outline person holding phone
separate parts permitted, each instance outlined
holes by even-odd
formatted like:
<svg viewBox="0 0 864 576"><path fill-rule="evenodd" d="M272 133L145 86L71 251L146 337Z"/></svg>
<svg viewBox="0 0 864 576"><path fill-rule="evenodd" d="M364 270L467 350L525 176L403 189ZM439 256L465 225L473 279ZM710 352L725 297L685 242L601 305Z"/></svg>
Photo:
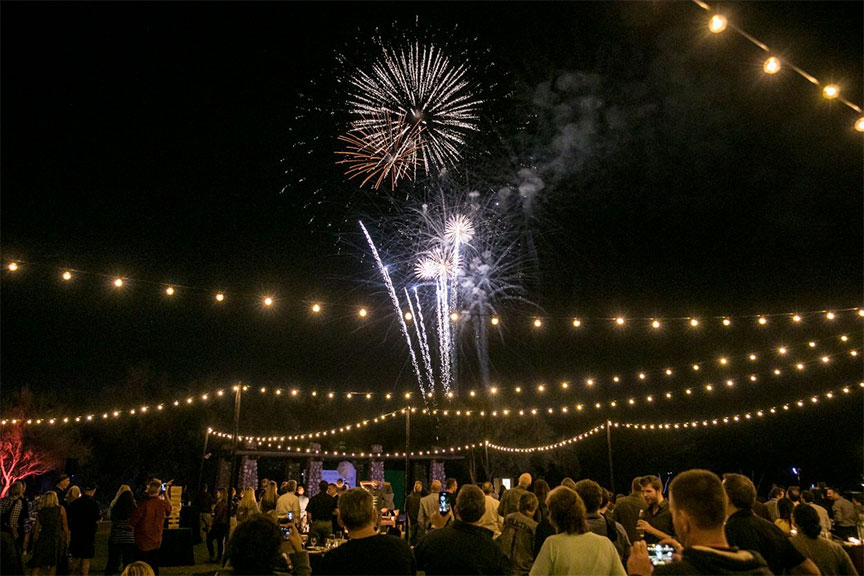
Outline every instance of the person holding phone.
<svg viewBox="0 0 864 576"><path fill-rule="evenodd" d="M679 474L669 486L669 504L676 534L679 536L682 548L673 558L678 560L662 565L653 566L646 542L641 540L633 544L627 566L629 576L647 576L654 575L772 574L766 562L758 553L730 547L724 532L724 523L726 519L726 498L720 478L709 470L693 469Z"/></svg>
<svg viewBox="0 0 864 576"><path fill-rule="evenodd" d="M166 492L162 489L163 484L159 478L152 478L147 485L147 498L139 503L129 518L129 525L133 527L135 544L138 551L138 559L144 561L152 567L155 574L159 574L160 551L165 520L172 510L172 506ZM168 488L173 484L173 479L164 485Z"/></svg>

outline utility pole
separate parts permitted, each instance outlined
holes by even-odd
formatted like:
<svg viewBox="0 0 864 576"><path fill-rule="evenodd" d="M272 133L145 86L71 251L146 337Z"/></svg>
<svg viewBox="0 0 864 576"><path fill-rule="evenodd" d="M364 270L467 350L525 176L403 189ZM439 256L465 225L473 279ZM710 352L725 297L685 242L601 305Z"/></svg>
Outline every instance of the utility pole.
<svg viewBox="0 0 864 576"><path fill-rule="evenodd" d="M614 473L613 464L613 460L611 438L611 422L607 419L606 425L606 429L607 445L609 466L610 478L610 489L613 494L615 493Z"/></svg>
<svg viewBox="0 0 864 576"><path fill-rule="evenodd" d="M405 419L405 494L406 498L412 488L409 487L410 475L410 418L411 410L410 406L406 406L405 411L406 418Z"/></svg>
<svg viewBox="0 0 864 576"><path fill-rule="evenodd" d="M236 454L238 442L241 401L241 395L243 387L241 383L237 383L235 394L234 413L233 432L231 454L231 463L227 498L231 498L231 493L230 488L236 484L237 469Z"/></svg>
<svg viewBox="0 0 864 576"><path fill-rule="evenodd" d="M200 496L201 492L201 488L203 477L203 470L206 457L210 433L211 435L212 428L208 427L206 432L204 446L202 454L201 462L199 470L198 485L197 483L196 497Z"/></svg>

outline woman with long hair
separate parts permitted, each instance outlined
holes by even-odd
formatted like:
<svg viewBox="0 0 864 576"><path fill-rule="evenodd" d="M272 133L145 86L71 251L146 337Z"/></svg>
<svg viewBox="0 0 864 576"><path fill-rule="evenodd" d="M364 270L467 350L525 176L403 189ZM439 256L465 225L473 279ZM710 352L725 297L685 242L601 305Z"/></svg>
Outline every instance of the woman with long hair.
<svg viewBox="0 0 864 576"><path fill-rule="evenodd" d="M129 517L137 506L130 486L124 484L118 490L110 506L111 531L108 540L108 558L105 570L106 575L116 574L122 566L126 566L135 560L136 549L134 537L134 530L129 524Z"/></svg>
<svg viewBox="0 0 864 576"><path fill-rule="evenodd" d="M777 502L778 517L773 523L782 530L786 536L791 536L792 522L792 514L795 507L791 499L784 497Z"/></svg>
<svg viewBox="0 0 864 576"><path fill-rule="evenodd" d="M260 507L260 511L266 514L270 514L275 517L275 511L278 498L276 482L271 480L268 484L263 497L261 498Z"/></svg>
<svg viewBox="0 0 864 576"><path fill-rule="evenodd" d="M538 479L534 481L533 492L538 501L538 506L533 519L539 523L548 517L548 507L546 503L547 498L550 491L550 485L543 479Z"/></svg>
<svg viewBox="0 0 864 576"><path fill-rule="evenodd" d="M822 530L819 514L812 506L803 503L795 507L793 513L793 519L798 531L790 540L797 550L815 563L823 575L827 576L838 575L856 575L857 573L849 555L842 545L829 539L820 537Z"/></svg>
<svg viewBox="0 0 864 576"><path fill-rule="evenodd" d="M75 485L66 492L65 500L63 504L64 508L68 506L72 502L76 500L81 497L81 490L79 486Z"/></svg>
<svg viewBox="0 0 864 576"><path fill-rule="evenodd" d="M259 513L259 507L255 497L255 491L251 488L246 488L237 507L236 518L238 524L239 524L247 520L252 516Z"/></svg>
<svg viewBox="0 0 864 576"><path fill-rule="evenodd" d="M547 501L549 509L549 519L558 532L546 539L538 553L530 572L531 576L554 574L626 576L625 570L614 546L608 538L590 532L587 523L585 506L577 492L561 485L550 492Z"/></svg>
<svg viewBox="0 0 864 576"><path fill-rule="evenodd" d="M28 564L32 569L32 576L38 576L40 569L45 568L50 576L56 575L57 567L66 552L66 544L69 538L69 532L65 509L60 506L56 492L48 491L42 496L41 505L33 530L34 547L33 554Z"/></svg>

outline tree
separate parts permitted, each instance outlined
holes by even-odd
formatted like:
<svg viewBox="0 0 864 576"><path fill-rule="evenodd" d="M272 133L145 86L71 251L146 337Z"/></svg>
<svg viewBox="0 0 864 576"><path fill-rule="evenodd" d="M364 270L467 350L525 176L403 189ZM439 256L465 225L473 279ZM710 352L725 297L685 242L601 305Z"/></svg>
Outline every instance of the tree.
<svg viewBox="0 0 864 576"><path fill-rule="evenodd" d="M14 482L33 476L37 476L48 472L62 464L62 460L57 453L50 451L41 451L31 448L25 436L24 426L20 422L15 424L3 426L0 430L0 481L2 485L0 489L0 498L4 498Z"/></svg>

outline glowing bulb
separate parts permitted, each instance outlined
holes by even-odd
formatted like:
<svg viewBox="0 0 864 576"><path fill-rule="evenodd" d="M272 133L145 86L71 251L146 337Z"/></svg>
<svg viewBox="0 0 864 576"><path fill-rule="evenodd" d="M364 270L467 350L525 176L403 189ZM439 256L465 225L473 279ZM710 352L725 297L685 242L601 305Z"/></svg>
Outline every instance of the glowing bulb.
<svg viewBox="0 0 864 576"><path fill-rule="evenodd" d="M729 318L725 318L722 320L722 324L727 327L731 325L731 321Z"/></svg>
<svg viewBox="0 0 864 576"><path fill-rule="evenodd" d="M763 67L763 71L768 74L775 74L780 71L781 67L781 63L779 59L772 56L765 60Z"/></svg>
<svg viewBox="0 0 864 576"><path fill-rule="evenodd" d="M581 320L577 318L576 318L572 320L572 325L577 328L581 326Z"/></svg>
<svg viewBox="0 0 864 576"><path fill-rule="evenodd" d="M71 280L72 276L71 272L67 270L63 272L62 277L65 281Z"/></svg>
<svg viewBox="0 0 864 576"><path fill-rule="evenodd" d="M787 353L787 349L785 347L782 347L778 348L778 353L782 355L784 355Z"/></svg>
<svg viewBox="0 0 864 576"><path fill-rule="evenodd" d="M811 341L809 342L808 343L809 347L814 348L816 347L816 343L815 341Z"/></svg>
<svg viewBox="0 0 864 576"><path fill-rule="evenodd" d="M864 132L864 116L858 118L855 123L854 126L856 131L860 132Z"/></svg>
<svg viewBox="0 0 864 576"><path fill-rule="evenodd" d="M515 391L516 393L520 393L521 391L521 387L517 386L516 388L515 386Z"/></svg>
<svg viewBox="0 0 864 576"><path fill-rule="evenodd" d="M317 313L321 311L321 307L318 303L314 303L311 308L312 312Z"/></svg>
<svg viewBox="0 0 864 576"><path fill-rule="evenodd" d="M800 323L802 319L800 315L796 314L792 317L793 322Z"/></svg>
<svg viewBox="0 0 864 576"><path fill-rule="evenodd" d="M455 312L452 312L449 317L452 323L458 321L459 317L459 314Z"/></svg>
<svg viewBox="0 0 864 576"><path fill-rule="evenodd" d="M646 374L644 372L640 372L638 375L638 376L640 380L644 380L646 378Z"/></svg>
<svg viewBox="0 0 864 576"><path fill-rule="evenodd" d="M864 309L859 309L858 314L859 317L864 317Z"/></svg>
<svg viewBox="0 0 864 576"><path fill-rule="evenodd" d="M752 361L756 361L758 357L754 354L751 354L747 357Z"/></svg>
<svg viewBox="0 0 864 576"><path fill-rule="evenodd" d="M263 302L265 306L271 306L273 303L273 301L271 297L266 297Z"/></svg>
<svg viewBox="0 0 864 576"><path fill-rule="evenodd" d="M221 293L217 293L215 297L216 301L220 302L224 301L225 297L223 293L219 292Z"/></svg>
<svg viewBox="0 0 864 576"><path fill-rule="evenodd" d="M833 320L837 317L836 316L833 312L827 312L826 314L826 318L829 320Z"/></svg>
<svg viewBox="0 0 864 576"><path fill-rule="evenodd" d="M838 86L834 84L827 84L823 89L823 96L827 99L834 99L838 97L840 91Z"/></svg>
<svg viewBox="0 0 864 576"><path fill-rule="evenodd" d="M535 319L533 323L534 327L538 328L542 326L542 321L538 318L536 319Z"/></svg>
<svg viewBox="0 0 864 576"><path fill-rule="evenodd" d="M823 363L827 363L830 362L830 357L826 356L823 356L821 359L821 360Z"/></svg>
<svg viewBox="0 0 864 576"><path fill-rule="evenodd" d="M173 287L169 286L165 289L165 291L166 295L170 296L174 295L175 291Z"/></svg>
<svg viewBox="0 0 864 576"><path fill-rule="evenodd" d="M123 281L121 278L116 278L113 283L115 287L122 287L124 282Z"/></svg>
<svg viewBox="0 0 864 576"><path fill-rule="evenodd" d="M18 267L18 264L15 262L13 262L8 265L8 270L11 271L17 271Z"/></svg>
<svg viewBox="0 0 864 576"><path fill-rule="evenodd" d="M490 390L490 394L494 395L497 394L498 390L497 387L491 387Z"/></svg>
<svg viewBox="0 0 864 576"><path fill-rule="evenodd" d="M615 321L617 325L621 326L625 324L625 319L622 317L617 317Z"/></svg>
<svg viewBox="0 0 864 576"><path fill-rule="evenodd" d="M660 327L660 322L657 320L653 320L651 326L655 329L659 329Z"/></svg>
<svg viewBox="0 0 864 576"><path fill-rule="evenodd" d="M728 359L726 358L720 358L719 361L720 364L723 365L727 365L728 363Z"/></svg>
<svg viewBox="0 0 864 576"><path fill-rule="evenodd" d="M589 387L594 385L594 380L589 378L589 379L586 380L586 385L589 386Z"/></svg>
<svg viewBox="0 0 864 576"><path fill-rule="evenodd" d="M717 34L722 32L726 29L728 24L727 19L723 16L718 14L714 14L709 21L709 30L713 33Z"/></svg>
<svg viewBox="0 0 864 576"><path fill-rule="evenodd" d="M405 320L410 322L413 318L413 314L412 316L411 312L405 312L404 316Z"/></svg>
<svg viewBox="0 0 864 576"><path fill-rule="evenodd" d="M671 376L673 373L672 369L671 368L667 368L665 371L665 373L667 376Z"/></svg>
<svg viewBox="0 0 864 576"><path fill-rule="evenodd" d="M857 350L852 350L851 352L850 350L850 355L854 357L856 357L858 354Z"/></svg>
<svg viewBox="0 0 864 576"><path fill-rule="evenodd" d="M758 319L758 323L763 326L767 324L767 318L760 316Z"/></svg>
<svg viewBox="0 0 864 576"><path fill-rule="evenodd" d="M844 342L848 341L848 336L844 335L839 339Z"/></svg>
<svg viewBox="0 0 864 576"><path fill-rule="evenodd" d="M366 317L368 313L366 309L365 308L361 308L360 310L359 308L358 314L361 318L365 318Z"/></svg>
<svg viewBox="0 0 864 576"><path fill-rule="evenodd" d="M499 325L499 321L500 322L498 317L492 317L490 321L493 326L495 326Z"/></svg>
<svg viewBox="0 0 864 576"><path fill-rule="evenodd" d="M567 382L562 382L561 387L564 389L568 389L569 385L569 383Z"/></svg>
<svg viewBox="0 0 864 576"><path fill-rule="evenodd" d="M700 366L697 364L693 364L692 367L694 371L698 371L700 370Z"/></svg>
<svg viewBox="0 0 864 576"><path fill-rule="evenodd" d="M698 319L695 318L691 318L690 320L690 324L692 327L696 327L700 324L699 323Z"/></svg>
<svg viewBox="0 0 864 576"><path fill-rule="evenodd" d="M804 366L805 367L803 363L797 363L796 366L797 369L800 370L804 370Z"/></svg>

